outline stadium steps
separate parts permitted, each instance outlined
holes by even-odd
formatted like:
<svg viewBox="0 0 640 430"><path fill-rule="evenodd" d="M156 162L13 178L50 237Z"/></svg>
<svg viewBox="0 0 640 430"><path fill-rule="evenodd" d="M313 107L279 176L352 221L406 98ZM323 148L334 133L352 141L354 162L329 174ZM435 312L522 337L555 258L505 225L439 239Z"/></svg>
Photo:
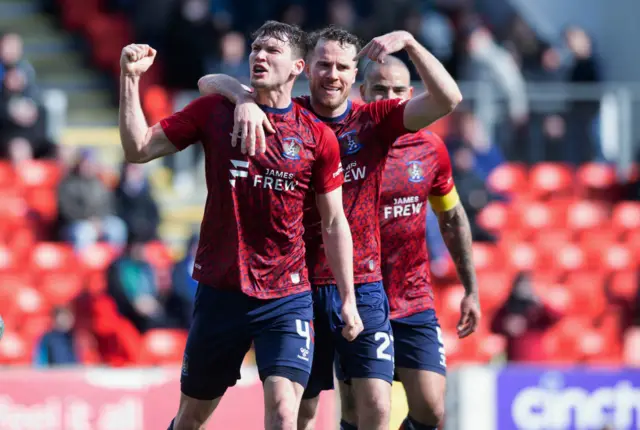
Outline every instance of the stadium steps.
<svg viewBox="0 0 640 430"><path fill-rule="evenodd" d="M38 86L42 89L57 89L65 91L68 97L68 111L67 126L104 126L117 124L117 111L114 107L111 82L100 73L92 70L85 62L80 43L61 29L54 18L42 12L40 2L36 0L0 0L0 29L5 32L15 32L23 36L25 58L33 65L37 74Z"/></svg>

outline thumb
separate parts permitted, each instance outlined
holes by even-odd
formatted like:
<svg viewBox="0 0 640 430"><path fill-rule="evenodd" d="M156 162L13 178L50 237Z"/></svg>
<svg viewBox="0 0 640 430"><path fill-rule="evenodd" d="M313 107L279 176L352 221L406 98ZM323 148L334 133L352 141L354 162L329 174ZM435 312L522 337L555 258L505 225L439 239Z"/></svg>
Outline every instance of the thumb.
<svg viewBox="0 0 640 430"><path fill-rule="evenodd" d="M457 328L460 329L464 327L468 322L469 318L469 312L465 309L463 310L462 310L460 319L458 323Z"/></svg>
<svg viewBox="0 0 640 430"><path fill-rule="evenodd" d="M268 118L265 118L263 122L263 125L266 131L270 133L274 134L276 131L272 124L271 123Z"/></svg>

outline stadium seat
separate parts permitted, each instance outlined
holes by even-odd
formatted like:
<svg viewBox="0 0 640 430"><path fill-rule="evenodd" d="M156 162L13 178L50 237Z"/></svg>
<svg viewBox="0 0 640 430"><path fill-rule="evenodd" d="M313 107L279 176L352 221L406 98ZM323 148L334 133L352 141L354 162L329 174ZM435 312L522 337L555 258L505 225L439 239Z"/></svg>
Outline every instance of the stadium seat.
<svg viewBox="0 0 640 430"><path fill-rule="evenodd" d="M554 309L566 315L571 315L574 311L575 305L574 294L575 292L562 283L554 282L550 282L544 283L540 282L534 283L536 292L541 298L543 302L552 305Z"/></svg>
<svg viewBox="0 0 640 430"><path fill-rule="evenodd" d="M576 272L578 271L587 270L589 261L586 253L578 246L574 244L563 244L554 249L549 249L540 253L541 257L539 261L539 269L542 271L553 271L563 273Z"/></svg>
<svg viewBox="0 0 640 430"><path fill-rule="evenodd" d="M505 303L510 293L512 286L513 278L508 272L500 271L478 274L478 280L480 300L483 310L492 313ZM464 291L461 287L460 291ZM458 302L458 309L459 307L459 300Z"/></svg>
<svg viewBox="0 0 640 430"><path fill-rule="evenodd" d="M15 171L12 165L8 162L4 161L0 161L0 190L9 189L14 188L16 184Z"/></svg>
<svg viewBox="0 0 640 430"><path fill-rule="evenodd" d="M464 288L459 284L439 290L436 294L437 296L436 301L438 317L443 328L451 329L455 329L460 317L460 303L464 295Z"/></svg>
<svg viewBox="0 0 640 430"><path fill-rule="evenodd" d="M0 225L13 227L27 224L29 221L29 210L27 202L24 197L16 188L11 190L0 190L0 201L3 203L0 206Z"/></svg>
<svg viewBox="0 0 640 430"><path fill-rule="evenodd" d="M560 163L545 163L535 164L531 169L529 175L529 191L531 196L536 199L563 198L571 196L574 194L573 170L568 166Z"/></svg>
<svg viewBox="0 0 640 430"><path fill-rule="evenodd" d="M514 208L516 212L519 222L519 227L528 231L532 234L544 229L557 229L564 226L564 221L561 215L561 208L550 205L543 202L535 201L529 202L521 202Z"/></svg>
<svg viewBox="0 0 640 430"><path fill-rule="evenodd" d="M106 270L118 256L118 252L112 245L105 243L96 243L84 249L78 254L78 258L83 268L89 272L102 272Z"/></svg>
<svg viewBox="0 0 640 430"><path fill-rule="evenodd" d="M35 188L33 189L27 189L26 194L27 202L29 206L39 217L41 221L50 223L56 221L58 216L57 199L57 191L52 188Z"/></svg>
<svg viewBox="0 0 640 430"><path fill-rule="evenodd" d="M638 270L628 270L613 274L611 281L608 286L609 288L609 293L618 300L622 300L631 305L635 304L638 297L640 286L640 276Z"/></svg>
<svg viewBox="0 0 640 430"><path fill-rule="evenodd" d="M159 269L167 269L173 266L174 260L171 251L163 242L159 241L153 241L145 244L144 250L146 261L153 266Z"/></svg>
<svg viewBox="0 0 640 430"><path fill-rule="evenodd" d="M574 235L571 231L564 228L555 228L551 229L545 229L535 232L532 236L533 242L538 250L542 252L546 252L556 250L565 245L573 242Z"/></svg>
<svg viewBox="0 0 640 430"><path fill-rule="evenodd" d="M606 207L602 204L590 201L583 201L572 202L567 209L566 226L573 231L581 231L604 228L608 221L608 213Z"/></svg>
<svg viewBox="0 0 640 430"><path fill-rule="evenodd" d="M99 12L102 0L57 0L60 6L60 10L62 14L62 23L65 28L71 31L83 30L91 24L94 18Z"/></svg>
<svg viewBox="0 0 640 430"><path fill-rule="evenodd" d="M173 108L170 97L166 89L158 85L151 85L143 95L143 108L147 116L148 122L151 124L155 124L161 119L169 115L173 112Z"/></svg>
<svg viewBox="0 0 640 430"><path fill-rule="evenodd" d="M620 241L620 232L614 229L606 229L586 230L579 235L579 240L580 246L588 250L598 249L606 246L610 246Z"/></svg>
<svg viewBox="0 0 640 430"><path fill-rule="evenodd" d="M623 201L616 204L614 207L612 215L612 221L613 227L621 232L625 232L640 229L640 202Z"/></svg>
<svg viewBox="0 0 640 430"><path fill-rule="evenodd" d="M38 277L38 287L49 303L53 306L68 304L80 294L85 289L85 280L82 274L75 270L61 271L51 271L43 273Z"/></svg>
<svg viewBox="0 0 640 430"><path fill-rule="evenodd" d="M30 286L23 286L16 291L12 301L16 314L21 316L23 322L33 317L47 315L50 309L43 295L36 289Z"/></svg>
<svg viewBox="0 0 640 430"><path fill-rule="evenodd" d="M19 184L24 188L40 188L55 189L62 177L62 168L57 162L41 160L33 160L21 164L20 167L16 172L19 180Z"/></svg>
<svg viewBox="0 0 640 430"><path fill-rule="evenodd" d="M142 341L142 347L140 360L140 364L160 365L165 364L174 364L182 362L184 348L186 344L187 336L186 332L180 330L164 329L151 330L144 334Z"/></svg>
<svg viewBox="0 0 640 430"><path fill-rule="evenodd" d="M0 343L0 365L29 365L31 362L31 355L28 344L25 341L18 333L11 331L6 331Z"/></svg>
<svg viewBox="0 0 640 430"><path fill-rule="evenodd" d="M538 253L536 249L532 244L525 242L518 242L506 245L504 248L505 269L514 273L523 271L528 272L532 271L536 268L537 264Z"/></svg>
<svg viewBox="0 0 640 430"><path fill-rule="evenodd" d="M614 201L620 196L620 188L617 182L615 167L605 163L587 163L578 168L576 174L576 180L578 188L578 194L581 198L604 201Z"/></svg>
<svg viewBox="0 0 640 430"><path fill-rule="evenodd" d="M624 363L629 366L636 367L640 367L640 327L632 327L627 329L624 336L623 357Z"/></svg>
<svg viewBox="0 0 640 430"><path fill-rule="evenodd" d="M528 179L527 167L523 164L519 163L505 163L492 170L487 180L487 186L492 192L516 197L522 197L526 192L528 185L527 183Z"/></svg>
<svg viewBox="0 0 640 430"><path fill-rule="evenodd" d="M473 243L473 259L475 268L479 272L492 270L503 262L503 257L501 252L495 245L484 243Z"/></svg>
<svg viewBox="0 0 640 430"><path fill-rule="evenodd" d="M603 244L599 249L598 256L600 260L600 264L603 269L608 272L615 272L619 271L632 270L638 265L638 261L634 258L632 250L628 247L622 244Z"/></svg>
<svg viewBox="0 0 640 430"><path fill-rule="evenodd" d="M48 242L41 242L36 245L33 250L31 256L32 267L38 271L56 271L65 270L74 271L77 267L77 262L76 257L71 246L67 244Z"/></svg>
<svg viewBox="0 0 640 430"><path fill-rule="evenodd" d="M476 333L470 337L477 338L476 354L476 360L485 363L490 361L504 354L506 350L507 341L504 336L493 333L482 334L480 333Z"/></svg>
<svg viewBox="0 0 640 430"><path fill-rule="evenodd" d="M14 251L7 246L0 244L0 273L15 272L19 271L23 267L19 258L16 256Z"/></svg>
<svg viewBox="0 0 640 430"><path fill-rule="evenodd" d="M594 317L603 315L607 307L608 303L605 290L605 275L599 272L589 272L584 269L569 274L565 285L571 290L573 298L573 314L577 316Z"/></svg>
<svg viewBox="0 0 640 430"><path fill-rule="evenodd" d="M477 224L484 229L494 234L499 235L506 230L514 228L516 225L514 214L512 209L505 202L491 202L484 207L478 214L476 218Z"/></svg>

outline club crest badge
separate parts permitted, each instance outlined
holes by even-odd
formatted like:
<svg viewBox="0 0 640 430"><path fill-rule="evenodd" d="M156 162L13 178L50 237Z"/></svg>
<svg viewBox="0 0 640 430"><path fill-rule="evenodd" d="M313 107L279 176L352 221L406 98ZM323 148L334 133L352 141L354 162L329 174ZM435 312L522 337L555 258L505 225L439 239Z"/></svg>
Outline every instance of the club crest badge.
<svg viewBox="0 0 640 430"><path fill-rule="evenodd" d="M424 171L422 167L422 163L416 161L412 161L408 163L408 171L409 181L414 183L424 181Z"/></svg>
<svg viewBox="0 0 640 430"><path fill-rule="evenodd" d="M352 155L360 151L363 145L358 141L357 136L357 132L354 130L344 133L339 136L339 141L342 149L345 155Z"/></svg>
<svg viewBox="0 0 640 430"><path fill-rule="evenodd" d="M300 160L301 142L298 138L292 137L288 138L283 138L283 149L282 156L287 159L292 160Z"/></svg>

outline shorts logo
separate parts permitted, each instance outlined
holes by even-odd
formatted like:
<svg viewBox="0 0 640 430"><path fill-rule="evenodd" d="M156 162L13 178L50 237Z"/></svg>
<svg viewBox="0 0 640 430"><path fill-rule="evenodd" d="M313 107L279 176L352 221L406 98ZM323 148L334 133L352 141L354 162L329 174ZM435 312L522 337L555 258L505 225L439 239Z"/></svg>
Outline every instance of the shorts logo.
<svg viewBox="0 0 640 430"><path fill-rule="evenodd" d="M249 163L248 161L236 160L230 160L233 166L233 167L230 171L232 178L230 181L231 187L235 187L236 182L236 178L244 178L248 177L248 173ZM240 170L245 169L247 170Z"/></svg>
<svg viewBox="0 0 640 430"><path fill-rule="evenodd" d="M297 357L305 361L309 361L309 350L301 347L299 350L300 351Z"/></svg>
<svg viewBox="0 0 640 430"><path fill-rule="evenodd" d="M358 141L357 136L357 131L353 130L345 133L339 136L339 140L342 147L346 155L352 155L360 151L363 145Z"/></svg>
<svg viewBox="0 0 640 430"><path fill-rule="evenodd" d="M298 335L303 338L305 342L305 346L299 348L298 358L304 361L309 361L309 356L312 338L310 322L298 319L295 321L296 325L296 330Z"/></svg>
<svg viewBox="0 0 640 430"><path fill-rule="evenodd" d="M424 172L422 167L422 163L418 161L412 161L408 163L408 170L407 170L409 177L409 181L415 183L420 182L424 180Z"/></svg>
<svg viewBox="0 0 640 430"><path fill-rule="evenodd" d="M298 138L292 137L288 138L283 138L283 149L282 156L287 159L292 160L300 160L301 142Z"/></svg>
<svg viewBox="0 0 640 430"><path fill-rule="evenodd" d="M182 364L181 373L183 376L188 376L188 355L185 353L183 356L183 360Z"/></svg>

